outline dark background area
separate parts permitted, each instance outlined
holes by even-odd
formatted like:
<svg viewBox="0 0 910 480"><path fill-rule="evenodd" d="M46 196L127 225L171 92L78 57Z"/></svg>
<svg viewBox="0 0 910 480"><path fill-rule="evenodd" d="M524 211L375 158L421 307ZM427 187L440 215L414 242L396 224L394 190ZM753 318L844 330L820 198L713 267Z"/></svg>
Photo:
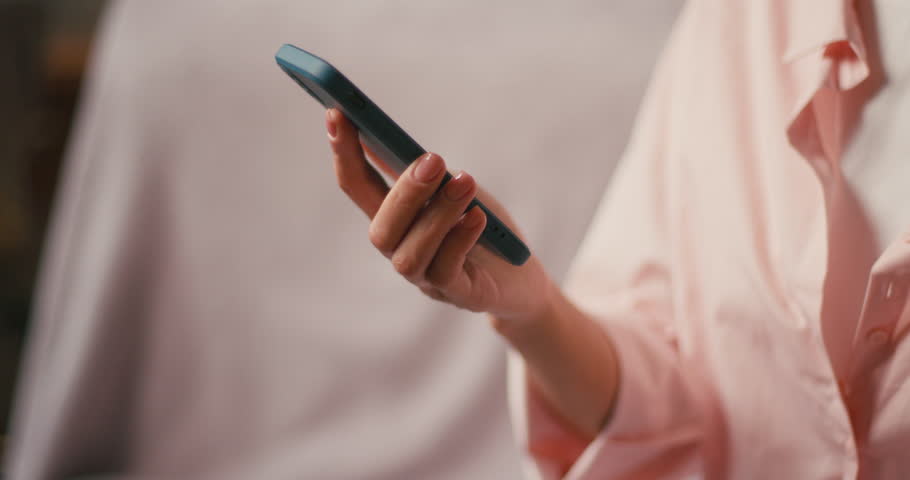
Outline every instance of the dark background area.
<svg viewBox="0 0 910 480"><path fill-rule="evenodd" d="M0 461L8 438L10 410L24 339L27 333L35 281L49 215L51 210L59 171L98 17L105 0L0 0L0 140L0 278L0 429Z"/></svg>

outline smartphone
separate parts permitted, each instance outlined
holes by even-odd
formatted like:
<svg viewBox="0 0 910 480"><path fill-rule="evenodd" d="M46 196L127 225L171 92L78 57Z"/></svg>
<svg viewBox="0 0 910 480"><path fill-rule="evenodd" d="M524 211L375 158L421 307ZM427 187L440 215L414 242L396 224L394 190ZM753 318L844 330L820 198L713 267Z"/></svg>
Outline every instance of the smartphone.
<svg viewBox="0 0 910 480"><path fill-rule="evenodd" d="M281 69L314 98L326 108L337 108L359 129L360 139L379 159L400 173L427 151L423 148L338 70L322 59L302 49L286 43L276 52L276 61ZM487 223L478 243L512 264L519 266L525 263L531 254L528 247L499 219L484 205L474 197L467 210L477 205L487 216ZM447 172L443 180L442 186L453 177Z"/></svg>

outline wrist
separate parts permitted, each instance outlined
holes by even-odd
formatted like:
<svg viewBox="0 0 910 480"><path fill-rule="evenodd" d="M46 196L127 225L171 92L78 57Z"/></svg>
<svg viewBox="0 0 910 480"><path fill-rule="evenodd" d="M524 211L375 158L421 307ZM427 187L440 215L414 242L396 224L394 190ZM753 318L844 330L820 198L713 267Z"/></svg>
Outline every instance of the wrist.
<svg viewBox="0 0 910 480"><path fill-rule="evenodd" d="M611 413L619 387L619 367L616 353L607 332L590 316L579 308L555 285L547 294L541 308L525 316L509 317L490 316L492 325L505 338L524 361L528 378L559 415L587 437L593 437L603 428Z"/></svg>
<svg viewBox="0 0 910 480"><path fill-rule="evenodd" d="M560 287L548 281L538 296L535 308L519 313L511 315L493 314L489 315L491 326L506 340L515 347L521 350L520 346L528 343L552 330L559 317L560 306L567 301L564 297Z"/></svg>

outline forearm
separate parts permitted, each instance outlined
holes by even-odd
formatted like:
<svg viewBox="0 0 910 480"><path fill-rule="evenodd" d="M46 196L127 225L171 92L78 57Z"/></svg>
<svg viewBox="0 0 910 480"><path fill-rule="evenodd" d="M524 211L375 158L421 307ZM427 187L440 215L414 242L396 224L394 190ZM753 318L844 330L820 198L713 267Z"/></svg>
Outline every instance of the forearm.
<svg viewBox="0 0 910 480"><path fill-rule="evenodd" d="M531 388L535 388L561 416L581 433L593 437L601 430L608 419L615 400L619 382L619 370L615 351L605 331L589 316L580 310L554 285L548 296L547 306L536 318L511 319L491 318L492 324L524 359Z"/></svg>

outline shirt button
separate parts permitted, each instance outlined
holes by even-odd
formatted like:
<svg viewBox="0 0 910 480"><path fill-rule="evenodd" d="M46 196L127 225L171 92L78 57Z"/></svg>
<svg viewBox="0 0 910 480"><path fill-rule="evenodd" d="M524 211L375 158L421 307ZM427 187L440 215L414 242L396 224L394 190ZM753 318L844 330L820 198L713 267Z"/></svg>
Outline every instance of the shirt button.
<svg viewBox="0 0 910 480"><path fill-rule="evenodd" d="M868 331L866 338L868 343L873 347L881 347L885 346L888 342L889 338L889 333L883 329L878 328Z"/></svg>
<svg viewBox="0 0 910 480"><path fill-rule="evenodd" d="M881 287L879 291L879 298L885 301L891 301L906 297L908 288L910 285L910 275L903 271L891 276Z"/></svg>

